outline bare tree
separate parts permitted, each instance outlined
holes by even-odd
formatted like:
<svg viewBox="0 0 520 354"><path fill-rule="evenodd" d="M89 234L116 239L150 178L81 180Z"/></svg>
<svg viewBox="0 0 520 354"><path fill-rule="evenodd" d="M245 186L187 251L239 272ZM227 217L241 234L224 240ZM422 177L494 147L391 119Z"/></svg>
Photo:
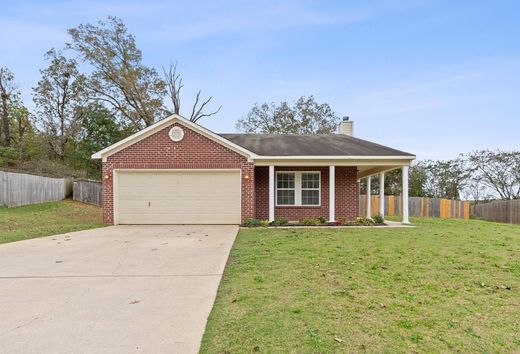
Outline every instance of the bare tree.
<svg viewBox="0 0 520 354"><path fill-rule="evenodd" d="M170 63L168 70L163 67L164 80L166 85L167 94L169 97L173 107L173 111L169 112L170 113L180 114L181 102L180 94L183 87L183 78L177 71L177 62L173 63ZM201 89L197 93L195 101L192 107L191 113L189 118L193 123L204 117L209 117L217 114L221 110L222 106L220 106L217 110L207 113L203 112L212 99L212 96L205 100L201 100Z"/></svg>
<svg viewBox="0 0 520 354"><path fill-rule="evenodd" d="M2 122L1 131L3 138L3 145L8 148L11 144L10 120L10 110L9 108L13 101L15 101L19 94L16 87L14 83L14 75L8 68L4 67L0 67L0 90L1 110Z"/></svg>
<svg viewBox="0 0 520 354"><path fill-rule="evenodd" d="M37 111L38 122L43 133L47 135L52 150L56 156L63 160L65 156L65 149L67 142L77 134L81 126L81 118L86 100L85 77L79 73L76 61L65 57L52 48L46 55L46 59L50 61L48 68L40 71L42 77L34 91L33 97Z"/></svg>

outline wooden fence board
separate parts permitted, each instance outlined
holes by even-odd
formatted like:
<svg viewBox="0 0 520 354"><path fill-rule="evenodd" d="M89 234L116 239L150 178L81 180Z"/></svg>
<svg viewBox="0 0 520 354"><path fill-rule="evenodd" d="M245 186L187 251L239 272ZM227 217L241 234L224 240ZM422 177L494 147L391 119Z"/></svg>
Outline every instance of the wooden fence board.
<svg viewBox="0 0 520 354"><path fill-rule="evenodd" d="M16 207L24 205L34 204L52 201L62 200L71 195L72 191L72 178L52 178L21 173L17 173L0 171L0 204L10 207Z"/></svg>
<svg viewBox="0 0 520 354"><path fill-rule="evenodd" d="M507 223L514 224L520 224L520 200L511 200L507 201L499 201L488 203L474 205L473 212L476 217L481 218L487 220Z"/></svg>
<svg viewBox="0 0 520 354"><path fill-rule="evenodd" d="M435 199L419 197L409 197L409 215L416 217L429 217L452 218L458 218L469 219L469 202L465 201L460 201L445 199ZM390 216L397 216L402 215L402 197L390 195L385 197L385 215ZM371 215L377 215L379 212L379 195L371 195ZM366 195L360 195L359 204L359 216L366 216Z"/></svg>
<svg viewBox="0 0 520 354"><path fill-rule="evenodd" d="M102 207L102 183L98 181L83 180L79 180L73 182L73 199L81 202L98 206Z"/></svg>

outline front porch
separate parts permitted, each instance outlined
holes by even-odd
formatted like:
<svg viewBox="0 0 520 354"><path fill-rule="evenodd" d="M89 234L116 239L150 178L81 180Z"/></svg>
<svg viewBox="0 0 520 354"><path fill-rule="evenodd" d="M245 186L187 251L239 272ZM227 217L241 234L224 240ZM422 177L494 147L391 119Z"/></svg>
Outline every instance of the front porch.
<svg viewBox="0 0 520 354"><path fill-rule="evenodd" d="M328 221L333 222L339 218L356 219L359 215L359 183L361 179L365 178L367 182L367 195L371 195L371 180L376 175L380 181L380 185L384 185L384 173L401 167L403 174L402 184L403 190L403 213L402 224L409 224L408 211L408 165L401 166L389 165L325 165L321 164L311 165L272 164L263 166L255 166L254 171L255 219L273 221L279 218L285 218L290 221L299 221L303 219L325 217ZM385 211L384 198L382 198L378 214L384 217ZM367 208L366 217L372 218L370 203ZM384 193L383 187L380 194ZM367 198L369 204L371 198Z"/></svg>

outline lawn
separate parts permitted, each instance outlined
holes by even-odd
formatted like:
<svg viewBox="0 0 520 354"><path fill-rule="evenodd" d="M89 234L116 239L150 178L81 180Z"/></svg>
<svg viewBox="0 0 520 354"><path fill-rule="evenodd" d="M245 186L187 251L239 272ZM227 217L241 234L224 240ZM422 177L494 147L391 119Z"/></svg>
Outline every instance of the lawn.
<svg viewBox="0 0 520 354"><path fill-rule="evenodd" d="M10 208L0 207L0 244L4 243L33 238L76 231L103 226L102 217L102 209L100 208L69 200L62 200L64 201L53 202L24 206L16 208Z"/></svg>
<svg viewBox="0 0 520 354"><path fill-rule="evenodd" d="M453 352L477 353L496 352L520 352L520 227L473 220L414 219L415 228L323 229L242 229L233 247L203 339L201 353L241 353L245 352L296 353L370 352L374 353Z"/></svg>

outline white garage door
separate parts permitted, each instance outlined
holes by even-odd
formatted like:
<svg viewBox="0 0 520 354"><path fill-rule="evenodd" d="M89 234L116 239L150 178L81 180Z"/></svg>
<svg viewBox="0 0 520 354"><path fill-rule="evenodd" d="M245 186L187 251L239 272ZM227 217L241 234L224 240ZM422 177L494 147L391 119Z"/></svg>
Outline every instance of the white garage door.
<svg viewBox="0 0 520 354"><path fill-rule="evenodd" d="M116 223L123 224L240 224L241 198L240 171L236 170L159 170L153 171L121 170L116 172L116 180L115 207Z"/></svg>

